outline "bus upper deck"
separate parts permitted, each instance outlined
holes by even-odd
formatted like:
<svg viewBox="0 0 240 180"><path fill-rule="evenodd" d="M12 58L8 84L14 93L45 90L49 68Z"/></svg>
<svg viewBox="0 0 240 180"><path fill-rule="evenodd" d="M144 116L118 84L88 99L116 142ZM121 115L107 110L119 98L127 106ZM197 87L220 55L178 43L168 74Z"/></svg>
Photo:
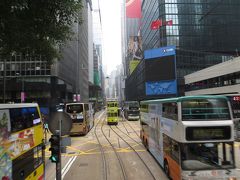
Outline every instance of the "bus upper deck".
<svg viewBox="0 0 240 180"><path fill-rule="evenodd" d="M43 179L44 175L44 143L43 129L39 107L36 103L22 103L20 104L0 104L0 167L0 179L27 179L32 180L39 179Z"/></svg>

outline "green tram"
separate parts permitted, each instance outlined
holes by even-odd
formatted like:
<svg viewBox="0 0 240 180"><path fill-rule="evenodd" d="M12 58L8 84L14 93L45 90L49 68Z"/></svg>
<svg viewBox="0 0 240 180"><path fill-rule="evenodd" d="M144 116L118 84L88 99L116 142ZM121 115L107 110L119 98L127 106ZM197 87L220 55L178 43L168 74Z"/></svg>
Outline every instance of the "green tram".
<svg viewBox="0 0 240 180"><path fill-rule="evenodd" d="M117 100L108 100L107 103L107 124L110 125L117 125L119 120L118 109L119 105Z"/></svg>

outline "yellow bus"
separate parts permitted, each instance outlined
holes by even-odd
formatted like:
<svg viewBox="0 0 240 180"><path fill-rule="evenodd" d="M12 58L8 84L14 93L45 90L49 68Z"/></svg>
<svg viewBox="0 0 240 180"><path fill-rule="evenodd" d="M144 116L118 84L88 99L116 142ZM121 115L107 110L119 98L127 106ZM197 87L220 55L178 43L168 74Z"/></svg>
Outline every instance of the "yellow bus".
<svg viewBox="0 0 240 180"><path fill-rule="evenodd" d="M8 180L13 179L40 180L44 179L44 145L43 126L39 109L38 104L34 103L24 103L20 104L0 104L0 179Z"/></svg>
<svg viewBox="0 0 240 180"><path fill-rule="evenodd" d="M117 125L119 120L118 111L118 101L114 100L108 100L107 103L107 122L109 125L113 124Z"/></svg>
<svg viewBox="0 0 240 180"><path fill-rule="evenodd" d="M145 101L141 101L141 120L141 136L142 142L163 168L166 174L170 179L177 180L184 180L189 179L193 180L206 179L213 179L217 180L222 179L230 179L237 180L240 176L240 171L236 167L236 163L235 159L236 153L234 149L234 127L230 104L225 96L186 96L176 98L149 100Z"/></svg>
<svg viewBox="0 0 240 180"><path fill-rule="evenodd" d="M83 134L87 134L91 129L94 125L93 109L91 104L89 103L67 103L65 107L65 112L69 114L73 122L71 131L70 132L71 135L77 134L81 135Z"/></svg>

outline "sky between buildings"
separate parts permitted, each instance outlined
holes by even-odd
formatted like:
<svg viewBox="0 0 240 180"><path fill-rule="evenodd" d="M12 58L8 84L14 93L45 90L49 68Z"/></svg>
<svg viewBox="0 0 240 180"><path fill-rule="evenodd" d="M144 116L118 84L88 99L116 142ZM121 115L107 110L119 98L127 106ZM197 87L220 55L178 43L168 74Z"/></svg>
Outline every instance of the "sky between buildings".
<svg viewBox="0 0 240 180"><path fill-rule="evenodd" d="M103 50L103 57L102 55L103 61L103 66L106 67L106 75L108 75L114 70L115 70L117 65L121 64L121 12L121 1L123 0L99 0L102 18L102 22L103 40L102 38L103 47L102 52Z"/></svg>

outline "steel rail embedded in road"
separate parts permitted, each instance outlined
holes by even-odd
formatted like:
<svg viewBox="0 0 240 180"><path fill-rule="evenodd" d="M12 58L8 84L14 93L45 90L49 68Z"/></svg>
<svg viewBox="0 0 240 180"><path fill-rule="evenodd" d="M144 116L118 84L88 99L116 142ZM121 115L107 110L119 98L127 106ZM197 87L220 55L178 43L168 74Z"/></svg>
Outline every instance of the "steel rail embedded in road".
<svg viewBox="0 0 240 180"><path fill-rule="evenodd" d="M118 160L119 164L120 165L123 177L124 180L127 180L127 175L125 171L124 165L121 158L117 152L117 150L116 149L110 141L105 134L103 130L104 123L102 123L101 130L101 131L105 138L108 142L112 148Z"/></svg>
<svg viewBox="0 0 240 180"><path fill-rule="evenodd" d="M106 180L108 179L108 175L107 166L106 157L104 152L103 147L97 135L96 129L100 122L103 122L100 120L101 116L105 113L101 113L103 114L99 115L99 119L96 125L95 124L94 133L98 142L99 148L101 152L101 154L103 165L103 179Z"/></svg>
<svg viewBox="0 0 240 180"><path fill-rule="evenodd" d="M140 136L136 131L131 125L125 117L123 114L123 118L124 120L127 124L133 131L137 136L138 137L140 138ZM124 123L122 123L127 132L128 132L127 128L126 128Z"/></svg>
<svg viewBox="0 0 240 180"><path fill-rule="evenodd" d="M156 179L152 172L148 166L139 154L126 140L118 133L110 126L111 130L119 137L132 149L142 162L150 174L154 180L156 180ZM138 144L140 143L138 142L131 137L127 134L122 131L119 127L115 126L118 130L132 140Z"/></svg>

